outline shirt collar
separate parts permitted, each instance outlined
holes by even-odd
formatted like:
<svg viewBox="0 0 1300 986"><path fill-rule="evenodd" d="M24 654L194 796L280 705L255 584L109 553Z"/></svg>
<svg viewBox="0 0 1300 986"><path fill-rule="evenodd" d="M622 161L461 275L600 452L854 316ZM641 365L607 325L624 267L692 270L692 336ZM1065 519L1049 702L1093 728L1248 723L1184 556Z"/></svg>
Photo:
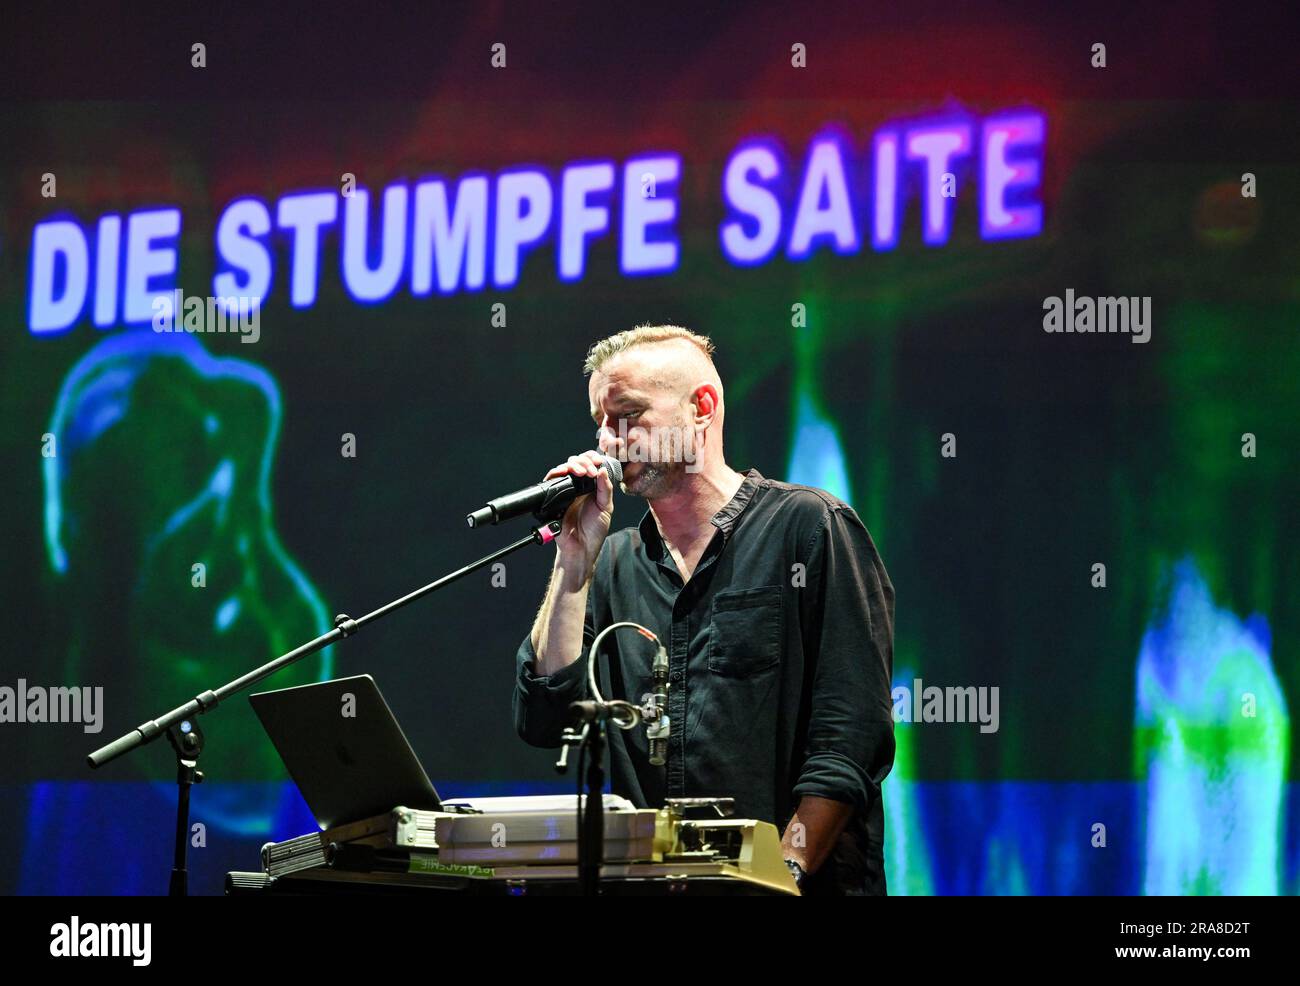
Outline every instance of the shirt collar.
<svg viewBox="0 0 1300 986"><path fill-rule="evenodd" d="M750 503L764 478L756 468L752 468L745 472L743 482L731 500L711 518L711 523L722 531L725 539L729 537L739 516ZM642 542L652 557L658 559L662 557L663 549L662 540L652 512L648 507L638 525Z"/></svg>

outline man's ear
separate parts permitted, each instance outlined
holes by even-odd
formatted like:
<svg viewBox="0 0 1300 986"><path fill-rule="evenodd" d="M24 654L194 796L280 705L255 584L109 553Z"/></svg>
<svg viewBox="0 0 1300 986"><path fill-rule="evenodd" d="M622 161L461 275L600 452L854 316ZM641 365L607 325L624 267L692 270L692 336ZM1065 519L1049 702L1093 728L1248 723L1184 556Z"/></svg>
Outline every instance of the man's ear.
<svg viewBox="0 0 1300 986"><path fill-rule="evenodd" d="M718 415L719 395L716 387L710 383L704 383L699 385L693 393L692 398L695 408L695 418L696 424L703 425L710 423Z"/></svg>

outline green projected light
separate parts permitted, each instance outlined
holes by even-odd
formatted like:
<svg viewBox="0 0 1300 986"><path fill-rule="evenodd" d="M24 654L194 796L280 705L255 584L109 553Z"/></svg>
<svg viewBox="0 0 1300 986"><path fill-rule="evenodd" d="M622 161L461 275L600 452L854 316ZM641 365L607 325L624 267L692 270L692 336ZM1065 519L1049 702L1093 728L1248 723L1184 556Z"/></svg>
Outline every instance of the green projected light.
<svg viewBox="0 0 1300 986"><path fill-rule="evenodd" d="M328 628L327 610L316 591L286 552L274 532L269 477L282 415L278 388L267 372L243 360L214 358L190 335L161 336L142 329L112 336L87 353L65 377L49 427L56 453L43 461L47 555L70 621L63 678L70 683L105 683L110 732L123 729L273 658ZM245 701L235 701L205 720L210 741L201 766L212 781L269 781L285 777L279 760ZM218 785L205 785L205 811L238 832L264 830L277 799L264 785ZM333 660L329 649L271 678L267 685L279 688L327 679ZM170 755L131 756L129 768L168 784L175 770Z"/></svg>

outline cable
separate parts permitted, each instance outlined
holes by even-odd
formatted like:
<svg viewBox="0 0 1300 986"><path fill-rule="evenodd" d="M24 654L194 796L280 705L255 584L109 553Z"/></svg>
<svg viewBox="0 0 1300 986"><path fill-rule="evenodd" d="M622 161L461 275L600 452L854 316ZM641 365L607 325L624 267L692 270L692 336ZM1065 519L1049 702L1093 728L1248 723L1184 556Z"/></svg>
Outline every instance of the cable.
<svg viewBox="0 0 1300 986"><path fill-rule="evenodd" d="M605 704L597 683L596 666L599 647L605 635L616 629L625 628L636 629L641 635L660 645L659 639L654 632L639 624L631 621L619 621L606 627L594 638L588 653L588 687L595 701ZM627 714L627 721L619 720L617 713L611 720L622 729L627 730L637 727L641 719L641 713L638 706L622 700L614 700L607 704Z"/></svg>

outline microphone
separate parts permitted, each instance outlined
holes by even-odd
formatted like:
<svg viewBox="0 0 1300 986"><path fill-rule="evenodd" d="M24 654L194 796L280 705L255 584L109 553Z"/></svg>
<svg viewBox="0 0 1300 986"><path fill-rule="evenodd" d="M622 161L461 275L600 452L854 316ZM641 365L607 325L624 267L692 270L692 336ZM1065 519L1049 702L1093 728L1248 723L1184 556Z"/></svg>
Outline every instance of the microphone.
<svg viewBox="0 0 1300 986"><path fill-rule="evenodd" d="M654 691L649 704L653 714L645 716L649 754L649 760L652 765L661 766L666 763L668 752L668 742L670 734L670 723L667 704L668 695L669 659L666 649L660 644L656 653L652 667Z"/></svg>
<svg viewBox="0 0 1300 986"><path fill-rule="evenodd" d="M468 514L466 518L469 527L474 528L486 525L494 525L517 516L532 514L539 522L557 519L578 496L593 493L596 489L596 478L591 476L578 476L570 474L544 481L489 501L485 506ZM616 486L622 479L622 463L616 458L605 454L603 461L607 473Z"/></svg>

